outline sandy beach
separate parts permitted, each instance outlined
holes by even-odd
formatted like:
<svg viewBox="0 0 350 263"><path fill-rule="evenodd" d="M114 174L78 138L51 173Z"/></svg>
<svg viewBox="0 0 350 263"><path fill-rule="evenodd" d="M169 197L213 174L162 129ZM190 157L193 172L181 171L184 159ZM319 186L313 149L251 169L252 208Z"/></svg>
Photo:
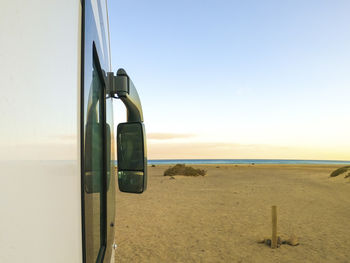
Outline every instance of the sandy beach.
<svg viewBox="0 0 350 263"><path fill-rule="evenodd" d="M169 165L149 167L148 190L141 195L117 193L116 239L118 246L115 262L350 262L350 180L342 175L336 178L329 178L329 174L341 165L199 165L193 167L207 170L207 175L203 177L177 177L173 179L163 176L163 172ZM263 244L257 244L258 240L271 235L271 205L278 205L278 235L285 239L294 234L299 238L300 246L283 245L277 249L272 249Z"/></svg>

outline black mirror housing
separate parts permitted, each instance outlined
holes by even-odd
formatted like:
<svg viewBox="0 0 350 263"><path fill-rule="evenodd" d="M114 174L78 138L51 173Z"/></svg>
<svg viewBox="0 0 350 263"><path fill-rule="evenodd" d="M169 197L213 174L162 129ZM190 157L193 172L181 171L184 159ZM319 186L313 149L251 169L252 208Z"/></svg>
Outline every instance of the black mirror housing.
<svg viewBox="0 0 350 263"><path fill-rule="evenodd" d="M145 191L147 187L147 153L145 132L145 128L143 122L128 122L124 123L120 123L117 128L117 151L118 173L118 180L119 190L123 192L134 193L141 193Z"/></svg>

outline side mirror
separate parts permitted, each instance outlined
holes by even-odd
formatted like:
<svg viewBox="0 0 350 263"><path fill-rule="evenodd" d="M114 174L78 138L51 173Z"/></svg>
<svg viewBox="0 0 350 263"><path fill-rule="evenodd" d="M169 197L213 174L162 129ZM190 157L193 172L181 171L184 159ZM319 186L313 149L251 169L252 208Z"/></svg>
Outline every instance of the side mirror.
<svg viewBox="0 0 350 263"><path fill-rule="evenodd" d="M118 125L117 132L117 151L118 173L118 180L119 190L123 192L136 193L141 193L146 190L147 182L147 157L146 148L145 129L143 123L139 122L126 122Z"/></svg>

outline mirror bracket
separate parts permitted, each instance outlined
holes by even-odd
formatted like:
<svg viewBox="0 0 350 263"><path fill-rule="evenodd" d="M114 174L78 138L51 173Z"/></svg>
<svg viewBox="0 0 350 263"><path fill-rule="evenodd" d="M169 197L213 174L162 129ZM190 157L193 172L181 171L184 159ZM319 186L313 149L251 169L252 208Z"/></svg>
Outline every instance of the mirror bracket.
<svg viewBox="0 0 350 263"><path fill-rule="evenodd" d="M122 100L127 109L127 122L143 122L143 115L141 103L138 93L132 81L124 69L120 68L117 72L116 77L113 72L108 72L106 80L108 94L113 98L118 98Z"/></svg>

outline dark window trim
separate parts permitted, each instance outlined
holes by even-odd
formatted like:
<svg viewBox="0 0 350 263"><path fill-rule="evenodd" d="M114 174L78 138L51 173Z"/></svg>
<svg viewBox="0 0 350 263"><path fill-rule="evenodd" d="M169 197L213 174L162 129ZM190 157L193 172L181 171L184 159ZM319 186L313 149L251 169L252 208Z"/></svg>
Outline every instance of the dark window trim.
<svg viewBox="0 0 350 263"><path fill-rule="evenodd" d="M102 185L100 211L101 211L100 220L100 240L101 244L98 256L96 263L103 262L104 257L106 249L107 241L107 163L106 148L107 144L106 135L106 91L105 78L103 75L96 47L94 41L92 49L93 51L92 57L93 55L93 63L97 69L97 72L102 83L102 102L101 100L103 115L103 129L102 134L103 154L102 159L103 157Z"/></svg>
<svg viewBox="0 0 350 263"><path fill-rule="evenodd" d="M80 71L81 69L80 90L80 147L80 161L81 165L80 169L81 173L80 178L81 176L81 215L82 237L82 258L84 263L86 262L86 248L85 243L86 239L85 226L85 213L84 190L84 169L85 165L84 160L84 154L85 150L84 145L84 136L85 132L84 127L84 81L85 53L85 1L83 0L81 2L81 13L82 11L81 20L81 66Z"/></svg>

